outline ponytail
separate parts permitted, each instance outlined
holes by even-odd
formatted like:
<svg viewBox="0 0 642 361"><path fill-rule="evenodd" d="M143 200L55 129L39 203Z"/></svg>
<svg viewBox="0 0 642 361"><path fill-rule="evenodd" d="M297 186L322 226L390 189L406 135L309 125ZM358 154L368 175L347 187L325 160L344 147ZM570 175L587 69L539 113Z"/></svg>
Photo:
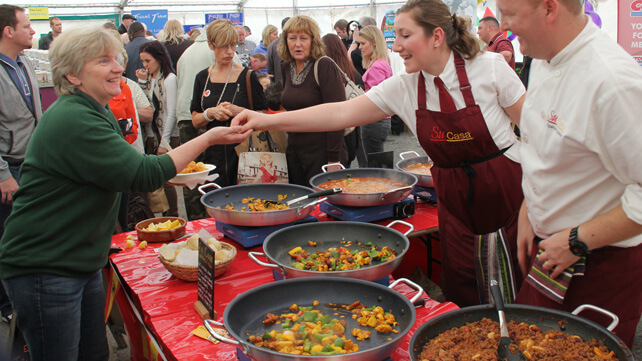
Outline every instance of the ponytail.
<svg viewBox="0 0 642 361"><path fill-rule="evenodd" d="M423 29L426 36L430 36L438 26L444 30L446 43L453 50L457 52L464 58L469 60L475 57L480 51L480 47L475 37L469 33L464 20L456 15L451 15L448 6L440 0L410 0L399 9L397 13L409 12L413 18Z"/></svg>
<svg viewBox="0 0 642 361"><path fill-rule="evenodd" d="M448 39L448 44L452 49L456 51L465 59L471 60L481 51L479 43L475 37L468 31L468 27L464 18L460 17L455 14L452 15L453 35L453 40Z"/></svg>

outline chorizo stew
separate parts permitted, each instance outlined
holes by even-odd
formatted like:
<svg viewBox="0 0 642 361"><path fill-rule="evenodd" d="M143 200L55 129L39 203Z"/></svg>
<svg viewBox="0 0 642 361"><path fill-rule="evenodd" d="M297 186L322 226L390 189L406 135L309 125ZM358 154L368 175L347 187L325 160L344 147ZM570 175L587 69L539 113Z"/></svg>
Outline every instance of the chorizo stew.
<svg viewBox="0 0 642 361"><path fill-rule="evenodd" d="M508 327L512 342L510 348L519 348L528 360L618 360L613 351L607 349L604 344L595 340L584 341L579 337L557 330L552 330L544 332L537 326L522 322L518 324L514 321L509 321ZM500 332L499 323L484 317L481 321L467 323L463 326L453 328L442 333L425 344L419 356L420 361L435 360L472 360L479 361L498 360L497 351L500 339Z"/></svg>

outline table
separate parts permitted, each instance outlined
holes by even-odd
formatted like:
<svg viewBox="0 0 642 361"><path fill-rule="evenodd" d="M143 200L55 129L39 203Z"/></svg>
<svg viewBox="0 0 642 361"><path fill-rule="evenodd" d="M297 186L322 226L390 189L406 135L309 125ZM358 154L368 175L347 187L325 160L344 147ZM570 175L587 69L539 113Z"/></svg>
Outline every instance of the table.
<svg viewBox="0 0 642 361"><path fill-rule="evenodd" d="M126 236L135 232L113 235L112 246L120 247L124 251L110 255L111 276L110 290L114 291L108 297L108 305L115 300L123 316L130 341L132 360L208 360L231 361L237 359L235 346L221 343L215 344L195 336L189 333L203 323L192 307L197 300L197 284L181 281L170 274L159 261L154 249L160 247L162 243L153 243L144 248L125 248ZM260 246L247 250L226 238L215 228L215 220L211 218L187 223L186 233L197 233L202 227L217 238L237 246L237 257L225 274L215 280L216 310L220 322L226 306L235 296L256 286L274 281L271 270L255 264L248 256L249 250L261 250ZM441 303L428 299L425 305L417 309L417 321L398 350L391 356L394 361L408 360L408 344L413 331L433 317L458 308L454 303ZM415 235L426 234L437 229L436 212L430 204L424 207L419 204L416 214L406 220L416 226ZM320 221L333 221L324 214L319 214L317 209L316 214ZM404 294L413 294L412 290L407 286L397 289ZM375 223L388 224L393 220L383 220Z"/></svg>
<svg viewBox="0 0 642 361"><path fill-rule="evenodd" d="M53 85L41 85L39 89L39 91L41 98L41 103L44 111L57 100L57 96L55 92Z"/></svg>

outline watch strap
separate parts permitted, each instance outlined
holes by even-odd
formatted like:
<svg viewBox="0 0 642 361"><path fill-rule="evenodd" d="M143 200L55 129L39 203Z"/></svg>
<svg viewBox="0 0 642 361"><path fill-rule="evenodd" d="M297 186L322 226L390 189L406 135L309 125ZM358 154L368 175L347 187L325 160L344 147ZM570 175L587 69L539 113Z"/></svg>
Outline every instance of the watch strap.
<svg viewBox="0 0 642 361"><path fill-rule="evenodd" d="M578 230L579 226L571 229L569 236L569 248L571 252L575 255L580 257L585 256L591 253L589 250L587 245L583 242L579 240L578 235Z"/></svg>

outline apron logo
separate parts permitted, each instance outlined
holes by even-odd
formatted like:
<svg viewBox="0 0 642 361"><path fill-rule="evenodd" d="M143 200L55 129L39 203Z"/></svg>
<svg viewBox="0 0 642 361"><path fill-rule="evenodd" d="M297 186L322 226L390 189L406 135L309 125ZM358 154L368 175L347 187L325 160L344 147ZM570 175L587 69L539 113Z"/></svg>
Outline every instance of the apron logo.
<svg viewBox="0 0 642 361"><path fill-rule="evenodd" d="M211 93L209 89L207 90L203 93L204 98L205 97L209 97L210 93Z"/></svg>
<svg viewBox="0 0 642 361"><path fill-rule="evenodd" d="M547 127L553 129L558 135L562 136L565 130L565 123L561 120L559 118L556 114L554 110L551 110L550 114L546 120L547 124Z"/></svg>
<svg viewBox="0 0 642 361"><path fill-rule="evenodd" d="M441 130L438 126L434 126L432 130L431 136L430 140L434 142L453 142L470 141L474 139L470 132L462 132L460 133L448 132Z"/></svg>

